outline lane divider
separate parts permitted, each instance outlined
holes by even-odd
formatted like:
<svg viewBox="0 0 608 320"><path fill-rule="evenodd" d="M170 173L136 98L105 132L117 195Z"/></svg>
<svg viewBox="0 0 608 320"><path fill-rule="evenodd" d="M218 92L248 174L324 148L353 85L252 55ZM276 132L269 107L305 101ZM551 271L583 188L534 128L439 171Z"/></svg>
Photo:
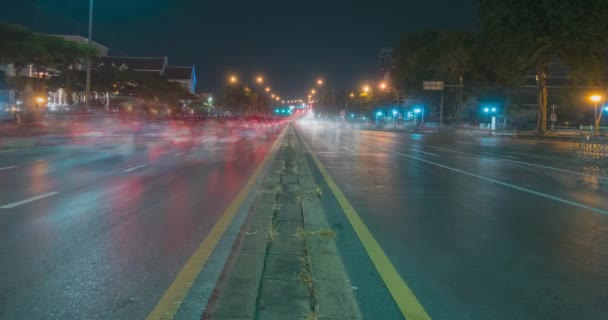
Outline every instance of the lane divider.
<svg viewBox="0 0 608 320"><path fill-rule="evenodd" d="M207 236L184 266L146 319L149 320L160 320L173 319L180 307L183 301L200 273L206 264L215 247L237 214L263 172L272 154L275 153L284 135L285 129L283 129L282 133L274 142L270 150L251 176L246 184L237 196L217 221Z"/></svg>
<svg viewBox="0 0 608 320"><path fill-rule="evenodd" d="M589 177L597 178L603 180L608 180L608 177L597 175L583 173L554 167L536 164L531 163L522 161L506 159L495 158L493 159L497 160L525 165L540 168L561 172L571 174L582 176ZM438 147L434 146L429 146L427 147L449 152L479 157L480 155L460 151L451 149Z"/></svg>
<svg viewBox="0 0 608 320"><path fill-rule="evenodd" d="M124 170L124 172L129 172L140 169L148 166L146 165L137 165L139 166L132 167Z"/></svg>
<svg viewBox="0 0 608 320"><path fill-rule="evenodd" d="M412 150L412 151L421 153L433 156L439 157L439 155L434 153L427 152L414 148L409 149Z"/></svg>
<svg viewBox="0 0 608 320"><path fill-rule="evenodd" d="M358 237L381 278L384 282L399 309L406 319L424 320L431 319L427 312L418 300L413 292L398 272L379 244L365 224L321 162L309 146L305 138L301 139L304 143L316 165L339 204Z"/></svg>
<svg viewBox="0 0 608 320"><path fill-rule="evenodd" d="M415 160L417 160L432 165L454 172L460 173L465 175L496 184L517 190L562 203L608 216L608 211L581 203L565 199L538 191L519 186L506 182L483 176L473 173L431 161L384 148L375 146L369 146L371 147ZM519 163L518 161L504 160L502 161L507 161ZM354 140L344 137L344 139L354 141Z"/></svg>
<svg viewBox="0 0 608 320"><path fill-rule="evenodd" d="M2 209L9 209L23 205L32 202L49 197L59 194L59 192L50 192L48 193L47 193L36 196L16 202L5 205L0 207Z"/></svg>
<svg viewBox="0 0 608 320"><path fill-rule="evenodd" d="M1 167L0 170L0 171L14 169L14 168L18 168L18 166L9 166L5 167Z"/></svg>

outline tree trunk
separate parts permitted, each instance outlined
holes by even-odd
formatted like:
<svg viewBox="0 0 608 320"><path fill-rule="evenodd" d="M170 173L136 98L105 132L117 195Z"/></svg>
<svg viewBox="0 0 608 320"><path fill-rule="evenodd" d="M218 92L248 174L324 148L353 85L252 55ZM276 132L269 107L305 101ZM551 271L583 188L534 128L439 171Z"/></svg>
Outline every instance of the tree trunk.
<svg viewBox="0 0 608 320"><path fill-rule="evenodd" d="M537 128L538 135L545 135L547 130L546 126L547 122L547 100L548 96L547 83L547 79L548 63L546 58L540 58L537 67L538 101Z"/></svg>

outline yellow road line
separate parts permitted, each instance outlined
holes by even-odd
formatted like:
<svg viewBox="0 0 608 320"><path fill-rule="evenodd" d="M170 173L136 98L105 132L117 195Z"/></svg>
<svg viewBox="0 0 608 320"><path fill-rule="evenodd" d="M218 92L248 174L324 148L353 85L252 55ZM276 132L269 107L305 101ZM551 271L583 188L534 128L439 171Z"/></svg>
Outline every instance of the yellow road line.
<svg viewBox="0 0 608 320"><path fill-rule="evenodd" d="M404 317L408 320L416 320L431 319L427 312L419 302L412 291L406 283L401 277L372 234L330 175L309 146L311 156L344 212L346 216L364 247L368 255Z"/></svg>
<svg viewBox="0 0 608 320"><path fill-rule="evenodd" d="M220 217L208 235L203 242L184 266L150 314L148 315L147 320L158 320L173 319L184 299L209 258L214 248L236 215L259 178L271 155L274 154L285 133L285 128L281 134L274 143L271 149L235 199Z"/></svg>

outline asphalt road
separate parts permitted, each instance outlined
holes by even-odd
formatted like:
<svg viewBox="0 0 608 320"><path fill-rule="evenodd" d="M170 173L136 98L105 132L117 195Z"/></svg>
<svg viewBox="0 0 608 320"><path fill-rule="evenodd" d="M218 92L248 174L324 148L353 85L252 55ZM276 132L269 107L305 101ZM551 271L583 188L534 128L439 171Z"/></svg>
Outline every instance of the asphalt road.
<svg viewBox="0 0 608 320"><path fill-rule="evenodd" d="M401 276L433 319L605 319L608 309L608 174L595 168L582 166L574 162L570 143L520 140L487 137L479 138L394 133L343 129L324 122L300 121L298 130L357 211ZM372 286L351 275L351 280L360 292ZM356 258L345 263L361 263ZM359 301L363 310L366 301Z"/></svg>
<svg viewBox="0 0 608 320"><path fill-rule="evenodd" d="M0 319L144 319L154 307L183 266L268 152L276 136L274 128L227 128L225 124L211 127L147 124L134 131L132 127L114 123L113 132L104 125L98 126L99 133L75 126L76 137L62 137L61 145L20 149L0 150L0 313Z"/></svg>

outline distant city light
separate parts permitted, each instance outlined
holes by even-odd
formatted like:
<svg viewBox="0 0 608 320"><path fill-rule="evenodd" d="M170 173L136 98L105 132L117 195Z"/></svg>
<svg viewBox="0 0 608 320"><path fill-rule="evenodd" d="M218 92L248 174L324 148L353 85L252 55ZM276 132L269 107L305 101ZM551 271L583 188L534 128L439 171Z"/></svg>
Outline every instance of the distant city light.
<svg viewBox="0 0 608 320"><path fill-rule="evenodd" d="M375 114L379 117L383 115L384 114L380 111L379 111Z"/></svg>
<svg viewBox="0 0 608 320"><path fill-rule="evenodd" d="M604 110L608 112L608 105L606 106L605 106Z"/></svg>
<svg viewBox="0 0 608 320"><path fill-rule="evenodd" d="M484 113L488 113L490 109L487 107L486 107L483 109Z"/></svg>
<svg viewBox="0 0 608 320"><path fill-rule="evenodd" d="M497 108L496 110L496 107L494 107L490 110L493 112L496 112Z"/></svg>
<svg viewBox="0 0 608 320"><path fill-rule="evenodd" d="M396 116L398 112L396 110L392 110L393 116Z"/></svg>
<svg viewBox="0 0 608 320"><path fill-rule="evenodd" d="M416 108L415 110L414 108L414 113L421 113L421 109L420 108Z"/></svg>

